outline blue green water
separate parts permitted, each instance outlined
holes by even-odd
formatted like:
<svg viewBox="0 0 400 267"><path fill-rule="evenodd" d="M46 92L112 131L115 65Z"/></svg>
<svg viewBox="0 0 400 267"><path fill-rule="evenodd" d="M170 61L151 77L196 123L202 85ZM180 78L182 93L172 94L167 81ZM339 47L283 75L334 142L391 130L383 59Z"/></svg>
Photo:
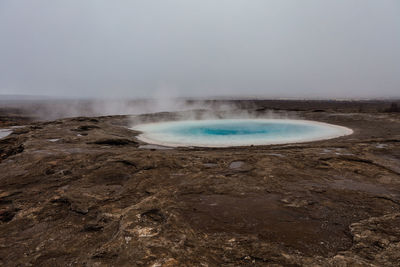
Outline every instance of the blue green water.
<svg viewBox="0 0 400 267"><path fill-rule="evenodd" d="M244 122L236 123L232 122L230 123L213 123L201 125L186 125L176 126L169 129L163 129L163 131L174 133L179 135L206 136L226 136L245 135L247 138L251 135L259 135L261 134L271 136L275 135L278 136L288 136L292 135L303 134L311 132L315 129L315 126L301 125L282 123L248 122Z"/></svg>
<svg viewBox="0 0 400 267"><path fill-rule="evenodd" d="M259 145L304 142L337 137L344 135L351 134L352 130L344 127L323 123L309 121L299 120L265 119L223 119L219 120L199 120L177 121L144 124L133 127L134 130L142 131L138 138L145 142L153 144L172 146L193 146L216 147Z"/></svg>

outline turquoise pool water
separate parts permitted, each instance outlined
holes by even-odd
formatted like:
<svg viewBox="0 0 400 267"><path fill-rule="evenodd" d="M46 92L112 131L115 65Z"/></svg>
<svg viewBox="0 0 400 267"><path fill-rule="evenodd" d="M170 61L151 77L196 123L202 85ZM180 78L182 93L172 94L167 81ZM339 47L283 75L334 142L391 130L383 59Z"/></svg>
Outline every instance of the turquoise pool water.
<svg viewBox="0 0 400 267"><path fill-rule="evenodd" d="M143 133L137 137L141 140L148 143L169 146L190 146L213 147L243 146L254 145L261 145L304 142L338 137L352 133L351 129L340 126L312 121L298 120L256 119L222 119L220 120L199 120L177 121L143 124L135 126L131 129L137 130Z"/></svg>

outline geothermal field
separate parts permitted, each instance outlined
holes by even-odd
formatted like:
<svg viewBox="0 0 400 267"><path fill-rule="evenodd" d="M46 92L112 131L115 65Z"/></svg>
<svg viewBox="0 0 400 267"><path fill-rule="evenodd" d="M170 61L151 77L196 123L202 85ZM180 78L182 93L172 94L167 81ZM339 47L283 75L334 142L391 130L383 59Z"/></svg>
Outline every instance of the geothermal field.
<svg viewBox="0 0 400 267"><path fill-rule="evenodd" d="M177 110L168 112L139 112L138 103L125 104L124 109L97 113L99 108L90 108L91 103L45 102L6 102L0 108L0 266L308 266L394 266L400 263L400 115L397 103L392 101L354 101L216 100L212 101L188 101ZM123 114L127 107L133 107L124 116L111 114ZM64 112L69 107L77 117Z"/></svg>
<svg viewBox="0 0 400 267"><path fill-rule="evenodd" d="M196 0L132 0L128 1L80 0L0 0L0 266L165 267L239 267L290 266L355 267L400 266L400 0Z"/></svg>

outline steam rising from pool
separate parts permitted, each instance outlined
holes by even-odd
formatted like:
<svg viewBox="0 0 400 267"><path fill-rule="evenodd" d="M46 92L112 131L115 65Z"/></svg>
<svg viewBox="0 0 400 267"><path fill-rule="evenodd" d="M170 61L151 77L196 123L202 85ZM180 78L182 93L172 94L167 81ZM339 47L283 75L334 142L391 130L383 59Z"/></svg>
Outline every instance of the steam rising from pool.
<svg viewBox="0 0 400 267"><path fill-rule="evenodd" d="M320 122L301 120L275 119L223 119L219 120L193 120L164 122L136 125L132 129L143 132L137 137L141 140L147 143L168 146L184 146L217 147L242 146L293 143L313 141L334 138L351 134L353 131L349 128Z"/></svg>

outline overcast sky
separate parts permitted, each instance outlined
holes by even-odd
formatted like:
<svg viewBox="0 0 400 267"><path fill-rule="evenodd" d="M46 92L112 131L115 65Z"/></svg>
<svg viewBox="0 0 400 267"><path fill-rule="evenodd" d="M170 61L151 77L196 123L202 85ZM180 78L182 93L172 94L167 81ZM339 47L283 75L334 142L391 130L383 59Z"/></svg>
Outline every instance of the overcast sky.
<svg viewBox="0 0 400 267"><path fill-rule="evenodd" d="M112 0L0 0L0 94L20 94L80 97L148 97L177 96L243 96L311 98L332 97L348 98L363 97L400 97L400 0L177 0Z"/></svg>

